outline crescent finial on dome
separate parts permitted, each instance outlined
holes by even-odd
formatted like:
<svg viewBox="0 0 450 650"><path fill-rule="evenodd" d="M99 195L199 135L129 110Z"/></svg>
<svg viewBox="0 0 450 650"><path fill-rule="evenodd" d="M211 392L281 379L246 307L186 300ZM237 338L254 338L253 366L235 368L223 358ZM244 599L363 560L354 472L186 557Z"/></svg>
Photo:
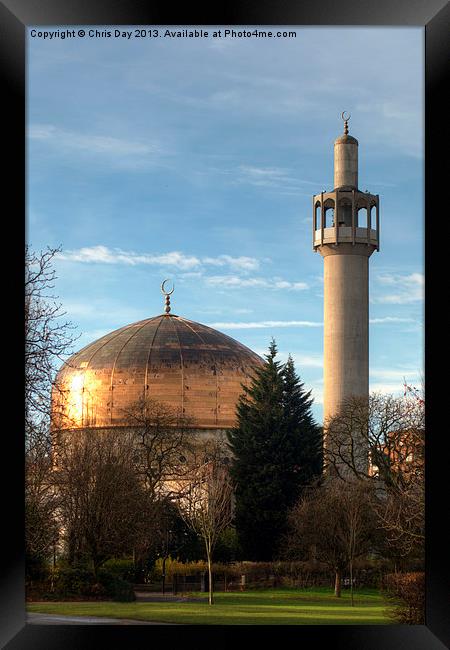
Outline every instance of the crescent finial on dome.
<svg viewBox="0 0 450 650"><path fill-rule="evenodd" d="M165 314L169 314L171 310L170 303L170 295L173 293L174 289L174 284L172 281L172 288L170 291L166 291L164 287L165 284L171 280L167 279L166 279L162 282L161 286L161 290L163 294L165 297Z"/></svg>

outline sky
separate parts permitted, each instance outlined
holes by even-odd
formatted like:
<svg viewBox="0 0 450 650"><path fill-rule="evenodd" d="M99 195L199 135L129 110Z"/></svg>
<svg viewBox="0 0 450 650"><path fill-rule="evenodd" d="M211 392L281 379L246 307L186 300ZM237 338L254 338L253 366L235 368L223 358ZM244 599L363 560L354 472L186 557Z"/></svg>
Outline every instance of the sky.
<svg viewBox="0 0 450 650"><path fill-rule="evenodd" d="M168 277L175 283L171 312L218 329L264 356L273 336L282 362L291 354L305 387L312 390L314 415L321 422L323 393L323 258L312 250L312 195L333 188L333 141L343 132L342 111L350 112L349 133L359 140L359 189L380 195L380 250L370 257L369 354L370 390L402 395L404 381L420 386L424 360L424 139L423 80L424 30L418 27L256 27L261 31L288 31L296 34L284 37L224 36L225 27L197 27L209 32L207 37L165 36L166 28L173 32L195 27L148 27L144 37L135 34L145 26L99 26L79 37L77 26L27 28L27 242L34 251L62 247L54 262L57 278L55 293L79 335L74 351L116 328L163 313L164 301L159 285ZM237 32L256 28L230 26Z"/></svg>

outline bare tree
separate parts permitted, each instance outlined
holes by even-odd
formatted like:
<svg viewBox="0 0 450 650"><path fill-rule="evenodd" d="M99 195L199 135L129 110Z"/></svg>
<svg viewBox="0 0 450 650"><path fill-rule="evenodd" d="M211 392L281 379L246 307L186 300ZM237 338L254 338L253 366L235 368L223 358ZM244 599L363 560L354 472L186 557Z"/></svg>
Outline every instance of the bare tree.
<svg viewBox="0 0 450 650"><path fill-rule="evenodd" d="M53 266L54 257L61 250L48 248L45 252L35 253L27 245L25 253L25 450L25 532L27 573L32 574L36 567L44 565L55 550L58 532L55 516L56 497L52 484L51 444L50 433L51 388L57 366L70 351L75 339L72 324L64 320L64 313L53 292L56 276Z"/></svg>
<svg viewBox="0 0 450 650"><path fill-rule="evenodd" d="M367 553L372 546L376 524L373 510L371 506L372 496L369 485L355 482L347 484L337 478L325 480L324 484L310 489L291 512L289 519L289 533L285 540L286 556L307 558L312 552L315 558L329 567L335 574L335 595L340 598L342 575L348 569L350 574L351 592L353 605L353 569L355 559Z"/></svg>
<svg viewBox="0 0 450 650"><path fill-rule="evenodd" d="M341 485L335 483L334 488L338 487L340 494L341 510L343 522L343 530L342 535L343 543L347 548L347 552L351 594L351 604L354 605L354 562L356 558L368 552L374 545L376 522L373 505L373 492L367 483L358 482L348 486L343 490Z"/></svg>
<svg viewBox="0 0 450 650"><path fill-rule="evenodd" d="M52 481L52 463L47 444L47 431L45 430L39 436L35 434L33 446L28 449L25 458L25 530L26 570L27 578L31 580L39 575L41 569L45 567L52 554L55 561L56 546L58 541L58 525L56 517L57 499Z"/></svg>
<svg viewBox="0 0 450 650"><path fill-rule="evenodd" d="M142 477L148 494L153 500L166 499L177 495L173 491L174 485L173 481L182 476L187 470L186 457L192 446L192 435L193 419L163 403L147 397L143 397L121 410L127 425L123 431L132 431L136 441L135 458L138 470Z"/></svg>
<svg viewBox="0 0 450 650"><path fill-rule="evenodd" d="M212 568L213 554L218 538L222 531L230 525L232 518L231 500L232 496L232 485L228 470L228 457L224 445L219 441L209 441L192 451L188 462L189 472L182 482L178 482L179 490L178 506L182 517L186 523L204 542L208 567L209 589L209 604L213 605L213 579Z"/></svg>
<svg viewBox="0 0 450 650"><path fill-rule="evenodd" d="M58 514L68 559L71 564L86 560L90 561L95 577L103 563L112 557L131 552L135 544L144 521L148 515L145 492L136 472L134 461L135 444L132 435L119 435L113 431L80 431L66 435L58 455L58 462L53 471L54 483L58 497Z"/></svg>
<svg viewBox="0 0 450 650"><path fill-rule="evenodd" d="M65 313L53 293L55 287L56 275L53 266L54 257L60 252L60 248L53 249L49 248L45 252L35 253L27 245L25 253L25 410L26 443L29 450L38 438L39 445L43 434L50 446L49 431L51 388L56 368L69 353L76 338L73 333L74 326L69 322L64 320ZM41 426L41 420L48 425L46 429Z"/></svg>
<svg viewBox="0 0 450 650"><path fill-rule="evenodd" d="M128 551L141 560L157 549L162 540L164 516L174 495L174 481L187 473L186 456L189 452L192 421L163 403L147 398L141 398L122 410L125 425L103 430L93 429L59 430L54 426L52 431L55 490L59 499L58 515L61 523L66 551L70 563L89 558L95 572L110 557Z"/></svg>
<svg viewBox="0 0 450 650"><path fill-rule="evenodd" d="M328 473L336 475L348 483L357 479L371 482L376 486L378 496L376 508L380 523L386 534L388 545L403 556L412 554L421 555L424 544L424 505L425 401L421 392L405 384L404 396L396 398L390 395L372 394L368 401L354 398L347 401L338 415L326 424L325 460ZM358 462L363 453L368 459L365 464Z"/></svg>

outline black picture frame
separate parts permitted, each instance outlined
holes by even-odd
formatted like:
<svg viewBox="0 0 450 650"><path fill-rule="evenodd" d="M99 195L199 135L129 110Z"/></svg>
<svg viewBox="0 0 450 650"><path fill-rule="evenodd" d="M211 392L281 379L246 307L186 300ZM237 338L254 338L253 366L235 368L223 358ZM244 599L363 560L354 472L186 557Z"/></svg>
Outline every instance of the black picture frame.
<svg viewBox="0 0 450 650"><path fill-rule="evenodd" d="M186 5L176 9L162 2L103 0L91 0L89 4L54 0L4 0L0 5L0 63L2 74L3 105L6 110L2 131L3 177L2 197L4 246L3 320L6 326L4 359L18 359L5 366L6 388L4 392L3 469L4 522L2 539L1 582L1 646L10 649L97 648L104 643L114 648L126 645L131 648L157 641L204 644L210 636L225 643L240 639L248 641L262 630L258 626L236 627L218 626L127 627L111 626L28 626L25 621L23 490L24 482L23 403L24 371L20 362L22 350L23 283L26 194L25 107L26 50L25 28L31 25L297 25L424 26L425 40L425 373L427 393L426 422L426 569L427 591L426 626L333 626L263 627L264 640L270 636L317 647L328 642L334 648L432 650L450 646L449 570L447 517L445 492L448 458L448 434L445 427L444 408L446 401L446 362L448 321L446 317L446 243L443 227L446 209L447 166L444 161L448 123L448 109L444 99L446 75L449 60L450 6L443 0L340 0L284 0L283 4L270 1L213 3L203 8Z"/></svg>

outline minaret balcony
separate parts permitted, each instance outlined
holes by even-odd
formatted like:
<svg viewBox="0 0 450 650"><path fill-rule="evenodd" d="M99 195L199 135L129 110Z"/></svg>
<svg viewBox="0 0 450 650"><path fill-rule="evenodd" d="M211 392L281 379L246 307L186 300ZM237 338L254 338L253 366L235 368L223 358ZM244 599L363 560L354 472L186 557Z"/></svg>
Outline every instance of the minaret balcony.
<svg viewBox="0 0 450 650"><path fill-rule="evenodd" d="M365 227L355 227L355 231L354 234L351 226L341 226L337 229L333 226L323 229L323 236L321 228L314 231L314 240L313 244L314 248L323 245L345 243L369 244L375 246L378 250L378 237L377 230Z"/></svg>
<svg viewBox="0 0 450 650"><path fill-rule="evenodd" d="M313 197L313 250L323 245L337 245L341 243L360 244L366 244L379 250L379 197L368 192L362 192L352 187L341 187L329 192L323 192Z"/></svg>

